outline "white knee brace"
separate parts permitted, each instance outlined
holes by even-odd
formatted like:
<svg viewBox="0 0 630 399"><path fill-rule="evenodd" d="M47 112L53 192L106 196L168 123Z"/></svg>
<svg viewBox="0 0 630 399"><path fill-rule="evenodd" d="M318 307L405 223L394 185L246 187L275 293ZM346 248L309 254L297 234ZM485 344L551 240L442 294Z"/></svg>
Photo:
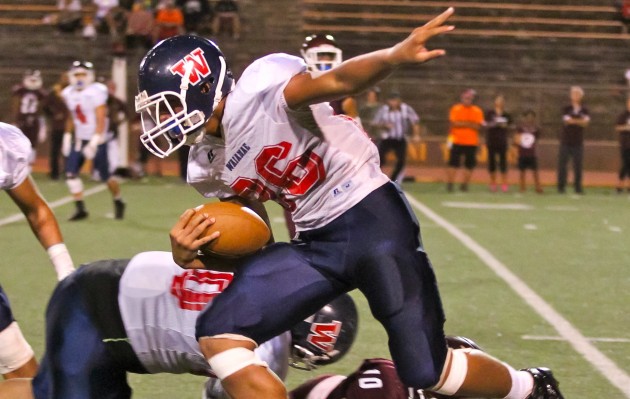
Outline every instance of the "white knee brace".
<svg viewBox="0 0 630 399"><path fill-rule="evenodd" d="M34 352L23 336L17 322L14 322L0 332L0 374L4 375L14 371L25 364L34 356Z"/></svg>

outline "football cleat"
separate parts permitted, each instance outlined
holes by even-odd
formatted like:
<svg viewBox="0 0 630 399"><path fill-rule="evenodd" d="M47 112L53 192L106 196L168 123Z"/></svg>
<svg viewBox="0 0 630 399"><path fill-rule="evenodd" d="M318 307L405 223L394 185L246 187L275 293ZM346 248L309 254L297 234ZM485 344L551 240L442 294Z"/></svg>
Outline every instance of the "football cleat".
<svg viewBox="0 0 630 399"><path fill-rule="evenodd" d="M77 221L82 220L87 218L89 214L87 211L83 210L78 210L67 220L70 221Z"/></svg>
<svg viewBox="0 0 630 399"><path fill-rule="evenodd" d="M532 393L525 399L564 399L564 397L561 393L558 387L559 383L554 377L550 369L542 367L534 367L536 368L522 369L532 375L534 380L534 385Z"/></svg>
<svg viewBox="0 0 630 399"><path fill-rule="evenodd" d="M120 220L124 219L124 215L126 204L121 200L116 200L114 201L115 213L115 219Z"/></svg>

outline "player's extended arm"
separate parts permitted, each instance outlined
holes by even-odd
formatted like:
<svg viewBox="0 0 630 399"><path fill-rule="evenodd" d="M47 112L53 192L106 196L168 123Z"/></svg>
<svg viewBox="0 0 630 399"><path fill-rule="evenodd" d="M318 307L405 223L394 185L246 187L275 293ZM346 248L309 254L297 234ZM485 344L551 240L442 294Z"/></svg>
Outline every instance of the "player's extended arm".
<svg viewBox="0 0 630 399"><path fill-rule="evenodd" d="M441 49L430 50L425 47L428 40L434 36L453 30L453 26L444 24L455 10L451 7L424 25L413 30L407 38L390 48L379 50L352 58L345 61L337 67L316 76L306 73L294 76L284 89L284 95L288 106L293 109L297 109L312 104L333 100L345 95L355 95L381 81L401 65L420 64L444 55L445 51Z"/></svg>
<svg viewBox="0 0 630 399"><path fill-rule="evenodd" d="M42 198L30 177L26 179L15 188L8 190L8 194L24 214L33 232L41 244L47 251L56 270L59 281L75 269L71 258L65 246L58 223L52 211L44 199Z"/></svg>

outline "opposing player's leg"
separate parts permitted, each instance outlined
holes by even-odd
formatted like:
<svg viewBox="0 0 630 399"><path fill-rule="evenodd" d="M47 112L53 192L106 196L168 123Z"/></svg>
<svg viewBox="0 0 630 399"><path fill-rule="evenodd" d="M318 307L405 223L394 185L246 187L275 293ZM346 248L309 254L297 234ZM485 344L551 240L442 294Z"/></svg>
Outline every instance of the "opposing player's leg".
<svg viewBox="0 0 630 399"><path fill-rule="evenodd" d="M81 151L81 143L74 145L69 155L66 160L65 170L66 182L70 193L73 197L76 209L73 215L70 216L69 221L77 221L85 219L89 216L83 200L83 192L84 188L83 183L80 177L80 172L85 160Z"/></svg>
<svg viewBox="0 0 630 399"><path fill-rule="evenodd" d="M328 278L309 265L308 257L293 245L280 243L271 246L240 268L228 289L215 299L212 305L201 313L197 322L197 336L201 349L216 375L220 378L225 389L233 399L250 398L286 398L286 390L280 380L254 352L257 345L279 335L316 311L340 294L347 290L347 286L332 277Z"/></svg>

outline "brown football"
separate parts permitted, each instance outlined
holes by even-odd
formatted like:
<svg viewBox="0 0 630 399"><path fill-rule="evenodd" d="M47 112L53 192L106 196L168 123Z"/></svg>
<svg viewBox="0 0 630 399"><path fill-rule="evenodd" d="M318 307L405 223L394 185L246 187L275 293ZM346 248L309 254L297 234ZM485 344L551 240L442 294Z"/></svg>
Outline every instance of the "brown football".
<svg viewBox="0 0 630 399"><path fill-rule="evenodd" d="M211 202L199 206L195 208L196 212L203 212L216 219L215 223L204 232L203 236L209 235L216 231L220 231L220 236L216 239L205 245L200 249L204 253L226 257L238 257L251 254L259 250L268 242L271 233L265 222L252 210L246 207L230 202Z"/></svg>

